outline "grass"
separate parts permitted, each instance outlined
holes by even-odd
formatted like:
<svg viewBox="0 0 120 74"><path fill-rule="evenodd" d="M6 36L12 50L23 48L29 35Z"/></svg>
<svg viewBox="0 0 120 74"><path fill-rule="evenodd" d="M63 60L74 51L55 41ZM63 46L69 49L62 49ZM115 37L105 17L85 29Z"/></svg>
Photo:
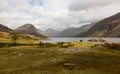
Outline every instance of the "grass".
<svg viewBox="0 0 120 74"><path fill-rule="evenodd" d="M107 49L102 52L101 50L97 49L87 51L76 53L68 53L66 54L62 52L56 51L60 49L61 48L56 47L40 48L42 47L32 46L16 46L12 47L0 48L0 74L102 74L119 74L120 72L120 64L119 66L120 60L120 50L118 53L118 50L114 50L114 52L107 50Z"/></svg>
<svg viewBox="0 0 120 74"><path fill-rule="evenodd" d="M17 41L17 43L26 44L38 44L41 40L42 39L37 39L37 40L29 38L25 38L19 37ZM12 39L8 38L8 39L0 37L0 43L12 43Z"/></svg>
<svg viewBox="0 0 120 74"><path fill-rule="evenodd" d="M14 44L12 41L12 39L1 38L0 36L0 47L4 47L17 46L29 46L38 45L41 40L42 39L36 39L38 40L27 38L21 38L21 37L17 39L19 40L15 41L18 43Z"/></svg>
<svg viewBox="0 0 120 74"><path fill-rule="evenodd" d="M105 47L93 48L90 47L94 45L95 44L84 42L73 42L66 48L65 46L68 44L64 43L58 43L48 44L44 44L40 46L36 45L28 45L7 47L1 47L0 50L0 74L120 74L120 52L119 50L115 50L109 49ZM87 49L87 51L75 52L77 48L81 49L82 48ZM21 39L23 40L17 41L25 44L26 42L26 45L28 40ZM70 51L68 50L72 50L72 53L69 53L65 51ZM27 43L29 44L29 42ZM9 41L8 42L9 44Z"/></svg>
<svg viewBox="0 0 120 74"><path fill-rule="evenodd" d="M0 43L10 43L11 41L11 39L8 39L0 37Z"/></svg>

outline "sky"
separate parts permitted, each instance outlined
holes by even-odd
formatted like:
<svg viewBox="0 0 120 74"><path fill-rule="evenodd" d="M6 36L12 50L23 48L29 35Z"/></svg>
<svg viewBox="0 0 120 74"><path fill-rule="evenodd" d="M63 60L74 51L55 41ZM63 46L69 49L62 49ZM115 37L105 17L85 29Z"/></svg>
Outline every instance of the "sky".
<svg viewBox="0 0 120 74"><path fill-rule="evenodd" d="M96 22L105 18L113 15L120 12L120 0L0 0L0 24L2 24L11 28L14 29L27 23L33 24L33 25L42 30L47 30L45 29L52 28L58 30L62 30L69 27L79 27L83 25Z"/></svg>

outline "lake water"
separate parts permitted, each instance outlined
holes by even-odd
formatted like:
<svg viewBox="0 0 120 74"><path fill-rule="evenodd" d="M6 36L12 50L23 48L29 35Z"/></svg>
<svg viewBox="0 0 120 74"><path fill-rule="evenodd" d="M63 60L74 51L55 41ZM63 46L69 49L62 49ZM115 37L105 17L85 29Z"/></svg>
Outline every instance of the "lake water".
<svg viewBox="0 0 120 74"><path fill-rule="evenodd" d="M82 40L85 42L89 42L87 41L92 38L48 38L50 39L44 40L42 41L45 42L46 44L46 42L50 43L57 42L74 42ZM105 39L110 43L120 43L120 38L103 38Z"/></svg>

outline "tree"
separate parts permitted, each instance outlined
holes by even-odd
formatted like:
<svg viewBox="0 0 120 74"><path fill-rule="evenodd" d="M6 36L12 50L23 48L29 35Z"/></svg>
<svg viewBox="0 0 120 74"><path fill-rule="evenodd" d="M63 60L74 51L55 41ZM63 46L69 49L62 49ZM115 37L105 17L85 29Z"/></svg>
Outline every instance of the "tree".
<svg viewBox="0 0 120 74"><path fill-rule="evenodd" d="M80 40L80 42L83 42L83 40Z"/></svg>
<svg viewBox="0 0 120 74"><path fill-rule="evenodd" d="M18 34L17 33L13 33L12 38L13 45L14 44L16 44L18 39Z"/></svg>

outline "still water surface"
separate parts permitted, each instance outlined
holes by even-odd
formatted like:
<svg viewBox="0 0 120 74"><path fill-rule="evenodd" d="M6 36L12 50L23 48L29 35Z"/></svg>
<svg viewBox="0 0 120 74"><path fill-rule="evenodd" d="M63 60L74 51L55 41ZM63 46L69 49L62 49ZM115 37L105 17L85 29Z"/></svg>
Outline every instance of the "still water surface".
<svg viewBox="0 0 120 74"><path fill-rule="evenodd" d="M46 42L50 43L57 42L74 42L82 40L85 42L89 42L87 41L92 38L48 38L50 39L44 40L42 41L45 42L46 44ZM105 39L110 43L120 43L120 38L103 38Z"/></svg>

